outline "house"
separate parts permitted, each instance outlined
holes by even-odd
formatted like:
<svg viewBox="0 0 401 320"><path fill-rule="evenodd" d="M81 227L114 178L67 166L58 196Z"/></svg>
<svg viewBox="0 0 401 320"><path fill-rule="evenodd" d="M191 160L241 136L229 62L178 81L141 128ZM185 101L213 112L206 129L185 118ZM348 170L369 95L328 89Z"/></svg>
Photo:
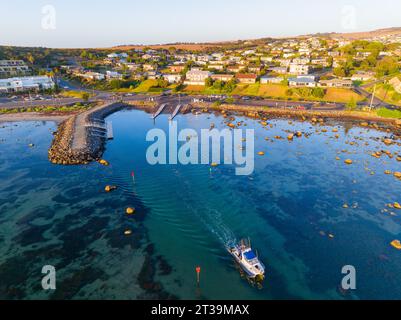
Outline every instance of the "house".
<svg viewBox="0 0 401 320"><path fill-rule="evenodd" d="M236 78L240 83L247 84L252 84L256 83L257 77L257 75L255 74L238 74L237 73Z"/></svg>
<svg viewBox="0 0 401 320"><path fill-rule="evenodd" d="M375 78L375 74L372 72L356 72L351 78L352 81L365 81L374 80Z"/></svg>
<svg viewBox="0 0 401 320"><path fill-rule="evenodd" d="M103 80L105 79L105 75L100 73L94 72L88 72L84 73L78 73L77 76L84 78L88 80L96 80L98 81Z"/></svg>
<svg viewBox="0 0 401 320"><path fill-rule="evenodd" d="M272 67L274 68L270 68L269 70L274 73L281 74L287 74L288 68L286 67Z"/></svg>
<svg viewBox="0 0 401 320"><path fill-rule="evenodd" d="M228 71L233 73L237 73L244 69L244 66L232 65L233 66L228 66L227 69Z"/></svg>
<svg viewBox="0 0 401 320"><path fill-rule="evenodd" d="M128 58L128 54L126 53L110 53L112 54L108 54L107 57L111 59L124 59Z"/></svg>
<svg viewBox="0 0 401 320"><path fill-rule="evenodd" d="M329 80L323 80L319 81L318 85L321 87L331 87L344 88L348 88L352 87L353 83L351 80L341 79L333 79Z"/></svg>
<svg viewBox="0 0 401 320"><path fill-rule="evenodd" d="M22 75L26 75L30 73L30 69L29 68L25 63L24 61L20 60L0 60L0 77L6 77Z"/></svg>
<svg viewBox="0 0 401 320"><path fill-rule="evenodd" d="M401 93L401 82L399 78L397 77L392 78L389 82L389 84L391 84L394 88L395 91L399 93Z"/></svg>
<svg viewBox="0 0 401 320"><path fill-rule="evenodd" d="M300 58L296 58L292 60L292 63L295 64L302 65L306 65L310 63L310 59L309 58L301 57Z"/></svg>
<svg viewBox="0 0 401 320"><path fill-rule="evenodd" d="M311 60L311 64L316 66L316 65L320 66L318 65L325 67L329 67L329 63L327 59L325 58L316 58Z"/></svg>
<svg viewBox="0 0 401 320"><path fill-rule="evenodd" d="M186 80L184 83L184 84L189 85L205 85L205 83L206 79L210 77L212 74L209 72L196 69L192 69L186 73Z"/></svg>
<svg viewBox="0 0 401 320"><path fill-rule="evenodd" d="M115 71L106 71L106 78L109 79L121 79L119 80L123 79L123 75Z"/></svg>
<svg viewBox="0 0 401 320"><path fill-rule="evenodd" d="M51 77L45 76L37 76L33 77L24 77L16 78L0 79L0 92L7 93L16 92L31 91L35 91L52 89L55 87L55 83Z"/></svg>
<svg viewBox="0 0 401 320"><path fill-rule="evenodd" d="M149 71L145 74L147 74L147 78L153 80L161 78L162 76L161 74L155 71Z"/></svg>
<svg viewBox="0 0 401 320"><path fill-rule="evenodd" d="M226 82L230 81L234 79L234 75L228 74L215 74L211 76L212 79L216 81L221 81Z"/></svg>
<svg viewBox="0 0 401 320"><path fill-rule="evenodd" d="M127 63L118 64L122 67L125 66L128 70L133 71L134 71L140 68L140 65L139 64L131 63L125 62Z"/></svg>
<svg viewBox="0 0 401 320"><path fill-rule="evenodd" d="M171 72L174 73L180 73L184 71L185 69L185 65L172 65L168 67Z"/></svg>
<svg viewBox="0 0 401 320"><path fill-rule="evenodd" d="M290 78L288 79L289 83L289 86L298 87L316 87L315 77L313 76L299 76L295 78Z"/></svg>
<svg viewBox="0 0 401 320"><path fill-rule="evenodd" d="M284 80L284 78L282 77L274 77L264 76L260 78L261 85L262 84L279 84L283 82Z"/></svg>
<svg viewBox="0 0 401 320"><path fill-rule="evenodd" d="M155 70L154 66L151 64L144 64L143 66L143 70L146 71L151 71Z"/></svg>
<svg viewBox="0 0 401 320"><path fill-rule="evenodd" d="M309 74L310 69L308 65L297 64L295 63L291 63L290 66L289 72L290 74L301 75L305 75Z"/></svg>
<svg viewBox="0 0 401 320"><path fill-rule="evenodd" d="M163 78L169 82L171 84L178 83L182 80L182 76L179 74L163 74Z"/></svg>
<svg viewBox="0 0 401 320"><path fill-rule="evenodd" d="M225 69L223 68L225 67L221 64L212 63L214 64L209 64L208 69L221 70Z"/></svg>
<svg viewBox="0 0 401 320"><path fill-rule="evenodd" d="M248 68L249 72L256 73L260 73L262 69L260 66L248 66Z"/></svg>

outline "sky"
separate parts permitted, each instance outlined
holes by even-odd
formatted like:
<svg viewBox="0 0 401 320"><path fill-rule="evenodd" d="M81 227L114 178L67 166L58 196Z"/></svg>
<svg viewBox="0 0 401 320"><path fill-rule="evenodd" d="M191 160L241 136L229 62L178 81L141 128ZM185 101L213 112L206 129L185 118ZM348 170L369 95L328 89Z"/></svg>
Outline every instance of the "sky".
<svg viewBox="0 0 401 320"><path fill-rule="evenodd" d="M389 27L401 27L401 0L337 0L333 1L319 0L103 0L0 0L0 45L35 46L69 48L107 47L128 44L153 44L183 42L208 42L258 38L291 36L321 32L348 32L365 31Z"/></svg>

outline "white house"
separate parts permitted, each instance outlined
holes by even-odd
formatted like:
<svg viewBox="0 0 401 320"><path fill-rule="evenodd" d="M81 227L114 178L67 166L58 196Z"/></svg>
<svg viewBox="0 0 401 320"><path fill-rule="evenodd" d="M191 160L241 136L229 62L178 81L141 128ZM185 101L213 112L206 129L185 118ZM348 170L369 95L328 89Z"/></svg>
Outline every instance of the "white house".
<svg viewBox="0 0 401 320"><path fill-rule="evenodd" d="M301 75L305 75L309 74L309 66L307 65L292 63L291 62L289 72L290 74Z"/></svg>
<svg viewBox="0 0 401 320"><path fill-rule="evenodd" d="M205 83L206 79L210 77L213 74L207 71L203 71L195 69L192 69L186 73L186 80L184 83L184 84L191 85L205 85Z"/></svg>
<svg viewBox="0 0 401 320"><path fill-rule="evenodd" d="M289 78L289 86L302 87L316 87L315 77L313 76L299 76L295 78Z"/></svg>
<svg viewBox="0 0 401 320"><path fill-rule="evenodd" d="M182 77L180 74L163 74L163 78L168 81L168 82L172 84L175 83L179 83L181 81Z"/></svg>
<svg viewBox="0 0 401 320"><path fill-rule="evenodd" d="M34 77L26 77L16 78L0 79L0 92L4 92L7 93L12 92L35 91L52 89L56 86L52 78L47 76L36 76Z"/></svg>
<svg viewBox="0 0 401 320"><path fill-rule="evenodd" d="M123 77L123 75L115 71L106 71L106 78L109 79L122 79Z"/></svg>
<svg viewBox="0 0 401 320"><path fill-rule="evenodd" d="M282 77L274 77L264 76L260 78L261 85L262 84L270 84L268 83L276 84L280 84L285 79Z"/></svg>

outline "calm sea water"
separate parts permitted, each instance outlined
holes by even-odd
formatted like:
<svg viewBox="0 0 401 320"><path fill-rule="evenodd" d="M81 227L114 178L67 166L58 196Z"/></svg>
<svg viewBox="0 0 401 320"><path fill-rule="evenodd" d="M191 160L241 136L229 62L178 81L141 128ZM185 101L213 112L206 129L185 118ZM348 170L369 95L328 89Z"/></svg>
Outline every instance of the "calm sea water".
<svg viewBox="0 0 401 320"><path fill-rule="evenodd" d="M379 140L385 133L338 123L322 126L284 120L271 120L272 127L264 128L258 121L237 117L255 130L256 140L255 152L264 151L266 156L256 156L255 171L251 176L235 176L235 166L221 166L211 169L204 165L189 166L177 165L152 166L147 163L145 153L150 144L144 139L148 130L154 128L168 129L168 118L163 114L155 123L143 111L122 111L109 117L113 123L115 140L108 142L104 158L111 162L110 168L94 163L87 166L70 167L54 166L47 161L47 153L56 125L50 122L32 122L0 125L0 299L232 299L401 299L401 253L390 246L390 242L401 237L401 213L387 208L386 204L401 201L401 183L391 175L385 175L384 170L401 171L400 163L387 157L376 159L370 156L371 152L385 149L395 152L400 150L397 146L384 147ZM225 249L225 244L249 236L267 268L267 276L262 288L255 287L242 277ZM203 129L215 123L217 128L225 128L222 117L210 113L197 116L183 115L176 117L180 128ZM357 290L345 293L338 289L342 278L341 270L344 265L353 265L357 272ZM49 292L41 290L41 270L44 265L54 265L57 270L57 291ZM286 137L288 130L310 133L309 138L296 139L292 142L273 139L277 134ZM195 268L198 264L202 268L200 289L196 285ZM118 185L117 191L106 195L103 188L108 184ZM131 217L124 214L127 206L135 207L138 213ZM333 126L339 129L340 139L334 139ZM344 165L344 159L354 160L353 166ZM132 236L124 236L124 230L133 230ZM130 175L135 171L135 183Z"/></svg>

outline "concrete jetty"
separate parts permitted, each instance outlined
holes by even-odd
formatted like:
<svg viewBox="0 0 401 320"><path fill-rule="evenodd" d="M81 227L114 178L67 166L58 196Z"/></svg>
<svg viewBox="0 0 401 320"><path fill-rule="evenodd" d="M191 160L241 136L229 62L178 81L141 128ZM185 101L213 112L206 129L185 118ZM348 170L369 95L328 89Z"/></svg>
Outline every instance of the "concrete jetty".
<svg viewBox="0 0 401 320"><path fill-rule="evenodd" d="M92 161L99 160L104 151L105 141L107 137L107 126L104 120L108 115L120 110L127 105L119 102L108 102L74 116L61 123L56 133L48 155L51 162L55 164L69 165L86 164ZM104 135L100 132L103 126L105 130Z"/></svg>

